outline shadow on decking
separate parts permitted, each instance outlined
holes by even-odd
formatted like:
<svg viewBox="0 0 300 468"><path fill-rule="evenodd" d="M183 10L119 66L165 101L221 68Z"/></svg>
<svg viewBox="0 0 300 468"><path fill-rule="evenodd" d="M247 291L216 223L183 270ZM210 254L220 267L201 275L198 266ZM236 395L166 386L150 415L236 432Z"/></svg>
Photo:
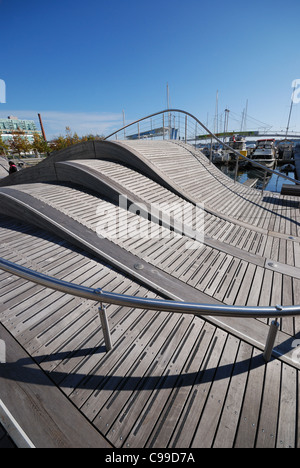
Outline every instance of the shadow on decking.
<svg viewBox="0 0 300 468"><path fill-rule="evenodd" d="M264 196L262 199L263 202L270 203L274 204L276 207L280 207L281 206L284 208L293 208L298 209L300 206L300 205L299 201L295 200L293 200L281 199L275 196L269 196Z"/></svg>
<svg viewBox="0 0 300 468"><path fill-rule="evenodd" d="M68 378L71 383L74 377L77 382L76 389L81 388L100 391L103 390L114 390L119 391L126 386L126 390L136 391L137 390L141 391L145 388L151 390L177 388L202 384L230 378L234 376L246 373L251 369L252 370L266 365L262 354L242 361L210 368L205 366L198 371L184 374L172 374L165 372L161 375L147 375L141 376L125 375L98 375L92 374L86 375L78 373L71 374L55 371L46 374L60 386L66 388L64 384L64 379ZM21 381L29 384L40 383L39 375L42 370L30 368L33 360L29 357L12 363L0 364L0 378L8 378L17 382ZM69 353L62 352L52 356L45 356L45 361L55 360L59 358L64 359L69 357ZM81 349L81 356L87 356L88 354L103 353L103 347L99 347L96 351L91 349Z"/></svg>

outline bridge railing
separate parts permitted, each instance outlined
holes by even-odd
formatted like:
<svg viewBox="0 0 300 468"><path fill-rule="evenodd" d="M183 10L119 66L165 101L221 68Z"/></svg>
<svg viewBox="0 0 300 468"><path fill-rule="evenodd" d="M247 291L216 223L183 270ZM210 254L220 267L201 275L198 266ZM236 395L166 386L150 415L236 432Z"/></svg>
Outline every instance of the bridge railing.
<svg viewBox="0 0 300 468"><path fill-rule="evenodd" d="M158 138L163 139L178 140L187 143L192 143L195 147L200 143L199 130L202 129L210 136L210 149L215 142L235 155L236 162L235 175L235 183L237 180L237 175L240 162L242 160L247 162L259 169L265 174L273 174L285 180L292 182L300 185L300 181L284 174L276 170L267 167L246 156L233 148L212 132L198 119L190 113L180 109L168 109L148 115L124 126L105 137L104 140L107 140L113 137L117 139L119 138L125 140L151 139ZM210 151L209 159L212 163L212 151ZM264 183L261 191L264 191ZM265 184L266 178L263 179Z"/></svg>
<svg viewBox="0 0 300 468"><path fill-rule="evenodd" d="M264 359L268 362L272 355L272 351L275 343L277 332L279 328L278 318L300 316L300 306L285 306L277 305L274 307L252 307L194 303L170 300L145 298L114 293L98 289L89 288L84 286L71 283L37 272L4 259L0 257L0 269L24 279L51 289L99 303L99 313L107 351L110 351L113 347L110 331L109 323L105 304L113 304L121 306L142 309L184 314L190 314L196 316L201 316L247 318L276 318L271 324L264 352Z"/></svg>

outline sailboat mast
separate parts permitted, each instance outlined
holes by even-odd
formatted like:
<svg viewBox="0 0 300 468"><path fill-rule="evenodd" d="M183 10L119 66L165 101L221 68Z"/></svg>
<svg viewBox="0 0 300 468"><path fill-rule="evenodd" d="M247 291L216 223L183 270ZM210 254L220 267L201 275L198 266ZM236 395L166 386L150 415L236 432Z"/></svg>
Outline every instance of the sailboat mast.
<svg viewBox="0 0 300 468"><path fill-rule="evenodd" d="M217 89L216 98L216 105L215 114L215 118L214 133L217 134L218 132L218 91Z"/></svg>
<svg viewBox="0 0 300 468"><path fill-rule="evenodd" d="M168 124L169 140L171 136L171 115L172 114L168 113ZM167 81L167 107L168 111L170 109L169 94L169 86Z"/></svg>
<svg viewBox="0 0 300 468"><path fill-rule="evenodd" d="M288 120L286 132L286 140L288 136L288 133L290 122L292 111L294 100L294 96L296 88L296 86L294 86L291 100L290 110Z"/></svg>

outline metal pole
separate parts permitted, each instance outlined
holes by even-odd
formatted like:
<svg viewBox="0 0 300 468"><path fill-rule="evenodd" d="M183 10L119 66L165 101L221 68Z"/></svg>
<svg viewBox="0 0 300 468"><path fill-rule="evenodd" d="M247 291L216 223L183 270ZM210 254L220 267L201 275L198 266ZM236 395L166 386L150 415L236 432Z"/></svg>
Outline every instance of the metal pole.
<svg viewBox="0 0 300 468"><path fill-rule="evenodd" d="M211 138L210 153L210 165L212 162L212 151L213 139Z"/></svg>
<svg viewBox="0 0 300 468"><path fill-rule="evenodd" d="M237 180L238 173L239 163L239 156L236 156L236 164L235 173L235 177L234 181L236 184Z"/></svg>
<svg viewBox="0 0 300 468"><path fill-rule="evenodd" d="M163 141L165 138L165 124L164 119L165 121L164 117L164 113L162 114L163 122Z"/></svg>
<svg viewBox="0 0 300 468"><path fill-rule="evenodd" d="M267 172L266 170L264 173L264 178L262 188L262 196L263 196L266 184Z"/></svg>
<svg viewBox="0 0 300 468"><path fill-rule="evenodd" d="M124 134L124 141L126 138L125 123L125 113L123 109L123 120Z"/></svg>
<svg viewBox="0 0 300 468"><path fill-rule="evenodd" d="M42 114L38 114L40 125L44 141L47 141L44 129L42 120L41 115Z"/></svg>
<svg viewBox="0 0 300 468"><path fill-rule="evenodd" d="M65 294L69 294L101 303L113 304L133 308L190 314L198 316L207 315L213 316L258 318L291 317L300 316L300 305L288 306L265 307L233 306L214 304L207 304L184 302L179 298L175 300L156 299L140 297L114 293L98 289L94 289L60 280L32 270L4 259L0 257L0 269L27 280Z"/></svg>
<svg viewBox="0 0 300 468"><path fill-rule="evenodd" d="M108 353L113 347L110 331L109 324L107 316L106 306L101 304L99 308L99 314L102 328L104 337L105 345Z"/></svg>
<svg viewBox="0 0 300 468"><path fill-rule="evenodd" d="M185 115L185 143L187 143L187 115Z"/></svg>
<svg viewBox="0 0 300 468"><path fill-rule="evenodd" d="M269 362L271 358L276 338L279 328L279 324L276 317L276 319L271 323L267 339L265 350L263 354L264 360L267 362Z"/></svg>
<svg viewBox="0 0 300 468"><path fill-rule="evenodd" d="M291 102L289 115L288 120L286 132L286 139L288 138L288 134L290 122L293 106L294 100L294 96L296 88L295 86L293 89L293 90Z"/></svg>

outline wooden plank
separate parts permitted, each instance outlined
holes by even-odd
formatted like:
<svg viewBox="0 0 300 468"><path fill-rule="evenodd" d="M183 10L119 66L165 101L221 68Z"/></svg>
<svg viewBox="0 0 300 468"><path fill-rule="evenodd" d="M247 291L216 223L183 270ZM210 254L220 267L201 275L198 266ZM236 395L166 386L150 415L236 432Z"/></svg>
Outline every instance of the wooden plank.
<svg viewBox="0 0 300 468"><path fill-rule="evenodd" d="M130 402L123 408L122 416L115 421L107 437L111 443L117 447L121 447L125 443L135 447L140 445L140 441L144 439L147 431L147 426L152 423L147 416L152 405L156 403L159 395L158 389L163 390L165 379L169 377L170 371L171 359L174 358L174 352L180 345L190 324L190 320L181 320L173 331L161 352L161 358L156 360L152 366L151 373L146 376L148 377L143 383L143 390L139 391L133 396L135 403L132 408ZM182 349L183 354L187 351L188 341ZM180 372L176 372L176 380Z"/></svg>
<svg viewBox="0 0 300 468"><path fill-rule="evenodd" d="M297 380L299 372L295 369L283 363L282 368L282 382L280 396L280 406L278 426L277 441L276 448L296 448L297 417L297 404L298 400L297 395Z"/></svg>
<svg viewBox="0 0 300 468"><path fill-rule="evenodd" d="M254 349L244 399L240 414L239 424L237 429L236 438L234 445L235 448L254 448L260 415L261 400L263 393L263 389L265 370L265 363L261 354L258 350Z"/></svg>
<svg viewBox="0 0 300 468"><path fill-rule="evenodd" d="M278 418L278 414L280 398L281 367L281 362L274 360L269 362L267 366L265 378L265 383L262 401L259 426L257 436L256 448L275 448L276 442Z"/></svg>
<svg viewBox="0 0 300 468"><path fill-rule="evenodd" d="M217 328L216 331L199 370L192 390L187 401L169 445L172 448L183 448L190 447L193 440L194 434L198 426L202 411L205 405L218 368L219 362L227 337L227 333Z"/></svg>
<svg viewBox="0 0 300 468"><path fill-rule="evenodd" d="M193 439L192 446L194 448L211 448L213 444L214 438L219 422L231 377L239 344L239 340L229 335L220 361L216 373L207 401L200 419L200 423Z"/></svg>
<svg viewBox="0 0 300 468"><path fill-rule="evenodd" d="M149 414L161 415L171 396L172 390L184 385L184 379L182 379L182 369L189 357L199 332L198 326L193 322L185 334L177 347L173 343L172 357L163 373L157 383L156 387L143 410L138 417L136 422L125 442L123 447L138 447L145 446L147 441L152 433L156 422L156 418L149 418ZM165 353L164 358L168 357Z"/></svg>
<svg viewBox="0 0 300 468"><path fill-rule="evenodd" d="M186 406L188 402L189 396L193 390L199 370L206 358L207 352L213 337L215 331L215 327L208 323L205 323L203 328L199 334L198 338L195 342L194 347L190 354L185 367L181 373L180 380L177 387L173 389L165 408L158 419L156 425L146 446L149 448L155 448L168 447L171 438L179 423L182 412L186 410Z"/></svg>
<svg viewBox="0 0 300 468"><path fill-rule="evenodd" d="M0 323L0 335L6 346L6 364L0 364L1 399L21 427L36 447L43 448L108 448L109 444L74 407L53 384L50 379L46 376L4 328Z"/></svg>
<svg viewBox="0 0 300 468"><path fill-rule="evenodd" d="M253 347L245 343L241 342L236 362L235 363L227 396L223 409L221 418L215 437L213 447L216 448L222 448L233 447L243 401L244 394L247 384L249 366L250 366Z"/></svg>
<svg viewBox="0 0 300 468"><path fill-rule="evenodd" d="M167 328L171 331L176 325L175 317L170 315L164 317L164 321L160 323L157 321L153 322L154 328L151 336L150 329L147 332L149 341L147 344L147 336L144 332L143 339L143 352L135 362L131 362L130 368L126 373L118 375L119 382L114 382L114 384L100 392L97 397L99 402L98 407L99 411L94 420L94 424L105 433L114 425L114 421L123 414L124 409L128 404L132 406L138 393L133 393L139 388L143 392L143 385L150 374L150 370L157 359L163 359L161 352L166 341ZM163 318L161 313L159 318ZM115 376L110 377L115 380Z"/></svg>

